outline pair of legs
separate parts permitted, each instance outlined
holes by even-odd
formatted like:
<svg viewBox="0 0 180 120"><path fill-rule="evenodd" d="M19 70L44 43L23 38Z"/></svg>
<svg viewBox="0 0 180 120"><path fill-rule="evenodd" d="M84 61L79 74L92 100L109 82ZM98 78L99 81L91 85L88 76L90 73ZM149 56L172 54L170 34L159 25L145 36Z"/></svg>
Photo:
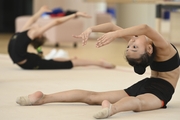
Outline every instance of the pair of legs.
<svg viewBox="0 0 180 120"><path fill-rule="evenodd" d="M101 118L106 118L115 114L119 112L128 111L141 111L157 109L162 107L162 103L161 100L152 94L149 93L140 95L136 97L132 97L127 95L127 93L123 90L104 92L97 92L82 90L68 90L70 91L66 91L50 94L44 94L40 91L38 91L34 93L27 96L22 96L18 98L16 102L21 105L25 106L26 105L40 105L48 103L61 102L80 102L85 103L91 105L98 105L102 104L102 110L101 110L94 115L94 117L98 119Z"/></svg>
<svg viewBox="0 0 180 120"><path fill-rule="evenodd" d="M84 66L97 66L110 69L115 68L115 65L105 61L98 60L94 60L80 59L79 58L67 59L65 59L57 58L53 60L61 62L62 61L67 61L71 60L73 65L73 67ZM38 19L41 15L42 13L47 12L51 12L51 10L46 6L42 6L37 13L34 14L26 23L23 27L21 31L27 30L28 29L32 27L32 26ZM56 19L58 20L62 21L59 23L62 23L74 18L74 16L65 16L67 17L63 17ZM22 65L28 61L26 60L24 60L20 62L17 64ZM79 16L86 17L84 18L88 17L88 15L81 13L81 15Z"/></svg>
<svg viewBox="0 0 180 120"><path fill-rule="evenodd" d="M114 65L110 63L105 61L91 60L84 59L80 59L76 57L71 59L57 58L56 58L52 60L47 60L39 58L39 56L35 54L29 53L27 53L27 59L24 60L18 63L20 66L21 67L25 69L34 69L36 68L41 70L42 69L71 69L72 67L89 66L96 66L104 68L111 69L115 68L115 65Z"/></svg>
<svg viewBox="0 0 180 120"><path fill-rule="evenodd" d="M98 66L104 68L111 69L115 68L115 65L106 61L100 60L94 60L82 59L75 57L71 59L56 58L52 60L59 61L64 61L71 60L73 65L73 67L88 66Z"/></svg>

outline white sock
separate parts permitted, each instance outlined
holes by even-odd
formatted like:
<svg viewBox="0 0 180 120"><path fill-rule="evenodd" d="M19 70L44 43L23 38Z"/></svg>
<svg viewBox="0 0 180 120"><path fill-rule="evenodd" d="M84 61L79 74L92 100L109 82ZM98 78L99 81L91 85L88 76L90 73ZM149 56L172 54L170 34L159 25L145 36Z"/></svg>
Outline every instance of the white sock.
<svg viewBox="0 0 180 120"><path fill-rule="evenodd" d="M57 52L57 50L56 49L52 49L50 53L44 57L46 60L49 60L53 58Z"/></svg>
<svg viewBox="0 0 180 120"><path fill-rule="evenodd" d="M61 49L59 50L58 51L53 57L54 58L69 58L68 52L65 51Z"/></svg>

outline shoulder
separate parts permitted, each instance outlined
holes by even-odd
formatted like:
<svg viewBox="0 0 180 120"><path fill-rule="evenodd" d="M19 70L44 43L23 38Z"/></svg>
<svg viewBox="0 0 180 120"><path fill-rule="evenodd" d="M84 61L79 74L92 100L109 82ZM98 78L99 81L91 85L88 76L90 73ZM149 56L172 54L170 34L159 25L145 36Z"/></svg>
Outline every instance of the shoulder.
<svg viewBox="0 0 180 120"><path fill-rule="evenodd" d="M37 37L40 36L38 30L39 32L40 27L32 27L32 28L28 30L27 34L29 38L33 40Z"/></svg>
<svg viewBox="0 0 180 120"><path fill-rule="evenodd" d="M170 44L166 44L162 47L156 47L155 45L156 53L156 60L161 61L168 60L169 59L177 53L177 50L169 43Z"/></svg>

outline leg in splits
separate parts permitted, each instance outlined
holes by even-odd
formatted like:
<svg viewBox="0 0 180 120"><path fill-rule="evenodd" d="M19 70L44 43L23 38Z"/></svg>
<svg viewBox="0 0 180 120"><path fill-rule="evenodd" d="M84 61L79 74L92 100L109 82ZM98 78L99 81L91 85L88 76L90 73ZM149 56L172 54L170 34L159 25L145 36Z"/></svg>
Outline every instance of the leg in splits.
<svg viewBox="0 0 180 120"><path fill-rule="evenodd" d="M109 117L117 113L127 111L133 111L137 112L151 110L157 109L162 107L162 101L154 95L149 93L141 95L140 95L136 97L130 97L132 96L125 97L121 99L115 103L111 103L110 101L106 100L105 99L102 103L102 110L101 110L94 115L95 118L100 119Z"/></svg>
<svg viewBox="0 0 180 120"><path fill-rule="evenodd" d="M51 94L44 94L40 91L38 91L27 96L24 96L18 97L16 102L20 105L24 106L33 105L40 105L48 103L61 102L80 102L85 103L91 105L101 105L102 101L106 99L107 100L108 100L112 103L114 103L118 101L120 99L128 96L126 92L123 90L112 91L106 92L97 92L84 90L80 90L76 89L77 90L72 90L59 92Z"/></svg>

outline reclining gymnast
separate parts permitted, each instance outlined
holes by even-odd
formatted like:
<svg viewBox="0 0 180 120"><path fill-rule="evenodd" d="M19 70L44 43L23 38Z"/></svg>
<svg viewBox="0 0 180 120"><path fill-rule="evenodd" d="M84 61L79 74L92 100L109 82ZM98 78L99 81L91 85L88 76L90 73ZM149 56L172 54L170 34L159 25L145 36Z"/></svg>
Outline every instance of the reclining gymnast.
<svg viewBox="0 0 180 120"><path fill-rule="evenodd" d="M112 64L105 61L99 60L93 60L81 59L76 57L71 59L67 59L57 58L48 60L44 59L40 56L38 54L27 52L27 48L29 44L33 45L34 48L39 50L38 48L43 45L46 39L44 38L43 34L48 30L54 26L59 25L71 19L78 17L91 18L89 17L92 17L87 14L82 12L78 12L62 17L52 19L52 21L43 26L33 25L44 12L51 12L51 10L46 6L42 6L39 11L32 16L25 24L22 28L20 32L15 33L10 40L8 47L8 52L10 57L15 64L24 69L38 69L36 70L45 69L70 69L74 67L81 66L88 66L92 65L111 69L116 67Z"/></svg>
<svg viewBox="0 0 180 120"><path fill-rule="evenodd" d="M166 108L167 104L171 99L174 93L179 77L180 73L179 62L179 55L177 50L174 45L165 40L162 36L150 27L144 24L136 26L131 27L124 29L111 23L103 24L91 27L86 30L79 35L74 36L74 37L83 39L83 45L85 45L88 39L89 35L93 32L101 32L106 33L98 38L96 46L99 48L110 43L117 38L124 38L127 42L127 47L125 53L126 58L128 62L134 69L135 73L139 74L143 74L145 71L147 66L150 66L151 70L151 76L143 79L129 87L122 90L109 91L105 92L99 92L83 90L74 90L64 91L52 94L45 94L40 91L24 96L18 97L16 102L20 105L40 105L48 103L59 102L79 102L86 103L90 105L102 105L102 109L93 115L98 119L107 118L117 113L127 111L134 111L138 112L143 111L154 110L162 108Z"/></svg>

